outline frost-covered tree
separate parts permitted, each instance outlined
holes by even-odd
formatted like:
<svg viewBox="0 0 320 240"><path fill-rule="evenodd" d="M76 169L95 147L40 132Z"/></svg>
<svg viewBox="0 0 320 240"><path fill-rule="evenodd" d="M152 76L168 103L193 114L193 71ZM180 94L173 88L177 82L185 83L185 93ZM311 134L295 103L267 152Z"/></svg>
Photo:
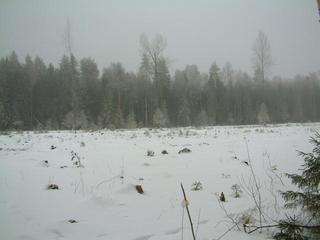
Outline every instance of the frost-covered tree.
<svg viewBox="0 0 320 240"><path fill-rule="evenodd" d="M207 126L208 124L208 118L207 114L205 110L201 110L197 115L195 119L195 124L198 126Z"/></svg>
<svg viewBox="0 0 320 240"><path fill-rule="evenodd" d="M178 114L177 119L178 117L178 124L181 126L189 126L191 124L190 115L190 111L188 103L186 99L184 98L181 102L180 106L179 107Z"/></svg>
<svg viewBox="0 0 320 240"><path fill-rule="evenodd" d="M315 137L312 137L310 141L314 146L314 150L310 153L298 152L304 158L304 162L301 174L286 174L291 180L293 184L297 186L299 190L295 191L292 190L280 193L286 202L285 207L298 210L304 214L305 218L299 218L295 216L291 216L284 220L280 221L279 227L281 231L275 235L275 239L280 240L287 240L320 239L320 134L316 132Z"/></svg>
<svg viewBox="0 0 320 240"><path fill-rule="evenodd" d="M265 103L262 103L260 106L259 111L257 115L258 123L261 124L265 124L270 122L270 119L268 109Z"/></svg>
<svg viewBox="0 0 320 240"><path fill-rule="evenodd" d="M158 108L157 108L153 116L153 125L156 127L160 127L160 128L164 127L168 127L169 125L169 121L167 113L164 111L162 111Z"/></svg>
<svg viewBox="0 0 320 240"><path fill-rule="evenodd" d="M134 111L131 111L128 115L126 119L126 128L131 129L137 128L137 123L135 118L135 114Z"/></svg>
<svg viewBox="0 0 320 240"><path fill-rule="evenodd" d="M84 112L84 111L79 112L78 114L74 115L72 111L68 112L70 113L67 113L64 119L63 123L63 127L67 129L77 130L82 129L88 129L89 125L88 118Z"/></svg>

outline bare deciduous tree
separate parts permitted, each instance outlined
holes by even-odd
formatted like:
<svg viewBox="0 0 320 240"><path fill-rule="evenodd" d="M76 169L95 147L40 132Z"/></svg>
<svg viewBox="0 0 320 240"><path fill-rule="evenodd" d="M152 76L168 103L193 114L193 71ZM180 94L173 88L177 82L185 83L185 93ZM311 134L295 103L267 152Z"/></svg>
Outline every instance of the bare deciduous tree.
<svg viewBox="0 0 320 240"><path fill-rule="evenodd" d="M159 70L159 63L163 57L162 55L164 50L166 47L166 41L162 35L158 34L156 34L156 35L152 41L150 41L146 35L142 34L140 37L140 43L143 56L148 58L150 65L151 76L152 74L153 76L153 80L155 80L158 78Z"/></svg>
<svg viewBox="0 0 320 240"><path fill-rule="evenodd" d="M254 52L253 60L253 64L254 72L256 76L257 80L264 82L266 77L270 70L270 68L273 63L271 52L271 47L268 38L264 32L260 31L259 30L258 36L253 46L253 54Z"/></svg>

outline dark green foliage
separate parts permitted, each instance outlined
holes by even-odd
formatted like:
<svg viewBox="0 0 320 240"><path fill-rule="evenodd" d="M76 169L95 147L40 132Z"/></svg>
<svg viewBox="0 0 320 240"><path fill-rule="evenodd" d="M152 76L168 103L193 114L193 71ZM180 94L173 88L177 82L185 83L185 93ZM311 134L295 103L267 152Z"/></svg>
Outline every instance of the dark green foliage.
<svg viewBox="0 0 320 240"><path fill-rule="evenodd" d="M210 125L272 123L316 121L320 121L320 79L318 74L311 74L305 77L299 76L286 82L280 78L263 81L255 81L246 73L239 71L233 71L229 63L221 71L217 64L213 63L207 74L201 74L196 65L187 65L184 70L175 71L174 77L170 75L166 58L160 54L155 63L148 55L143 54L138 73L128 73L120 63L113 63L100 74L96 63L90 58L85 58L78 61L74 55L63 56L58 66L46 65L42 59L38 57L27 56L24 63L20 62L14 51L10 56L0 59L0 130L21 129L27 130L38 129L86 129L109 128L155 127L186 126L203 126Z"/></svg>
<svg viewBox="0 0 320 240"><path fill-rule="evenodd" d="M304 231L303 227L299 226L299 224L295 218L291 218L287 220L289 221L280 221L279 224L279 229L282 231L276 234L275 233L274 239L279 240L304 240L308 239L307 237L303 235L303 231Z"/></svg>
<svg viewBox="0 0 320 240"><path fill-rule="evenodd" d="M287 174L288 177L291 178L292 184L296 185L299 189L299 191L287 191L281 193L286 202L285 207L299 210L307 216L309 220L304 220L293 217L288 217L288 219L280 222L279 225L281 232L275 235L275 239L282 240L296 240L312 238L320 239L320 134L316 133L314 137L312 137L310 141L314 148L311 153L298 152L304 158L304 162L301 174Z"/></svg>

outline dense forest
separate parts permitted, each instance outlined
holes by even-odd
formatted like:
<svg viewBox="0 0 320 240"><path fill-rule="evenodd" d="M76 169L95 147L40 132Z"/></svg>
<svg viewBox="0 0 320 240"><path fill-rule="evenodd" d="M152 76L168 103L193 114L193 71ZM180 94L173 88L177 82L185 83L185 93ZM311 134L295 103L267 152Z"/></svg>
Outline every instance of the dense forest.
<svg viewBox="0 0 320 240"><path fill-rule="evenodd" d="M264 33L259 33L254 49L255 61L254 75L252 76L240 70L234 70L229 62L222 66L218 66L214 61L207 73L200 73L196 65L187 65L184 70L178 70L171 76L167 59L163 54L166 44L165 40L158 34L151 42L144 34L140 40L142 50L140 68L135 72L127 72L120 63L113 63L100 73L97 65L93 59L89 58L77 59L72 52L62 57L58 66L48 65L39 57L27 56L22 63L14 51L10 56L0 58L0 130L19 129L27 130L38 129L82 129L150 127L197 126L235 124L256 124L315 121L320 121L320 73L311 73L307 76L297 76L292 79L284 79L277 77L270 79L266 76L267 68L272 65L268 62L269 45Z"/></svg>

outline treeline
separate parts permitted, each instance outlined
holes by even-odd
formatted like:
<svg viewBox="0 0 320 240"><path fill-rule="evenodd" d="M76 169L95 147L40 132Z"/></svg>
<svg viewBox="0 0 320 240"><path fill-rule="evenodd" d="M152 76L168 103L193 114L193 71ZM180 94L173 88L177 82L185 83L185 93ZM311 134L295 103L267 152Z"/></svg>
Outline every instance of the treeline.
<svg viewBox="0 0 320 240"><path fill-rule="evenodd" d="M24 62L20 62L14 51L10 56L1 58L0 63L0 129L84 129L117 128L154 127L221 125L228 124L254 124L316 121L320 121L320 81L319 74L311 74L307 76L298 76L293 79L287 79L275 78L271 80L262 80L257 77L252 77L241 71L234 71L229 63L220 69L214 62L207 73L200 73L196 65L187 65L184 70L177 70L172 77L168 69L167 61L159 54L157 59L151 58L146 50L142 56L141 65L137 73L127 72L120 63L113 63L100 74L97 65L92 58L84 58L79 61L73 55L63 56L58 66L46 65L41 58L27 56Z"/></svg>

